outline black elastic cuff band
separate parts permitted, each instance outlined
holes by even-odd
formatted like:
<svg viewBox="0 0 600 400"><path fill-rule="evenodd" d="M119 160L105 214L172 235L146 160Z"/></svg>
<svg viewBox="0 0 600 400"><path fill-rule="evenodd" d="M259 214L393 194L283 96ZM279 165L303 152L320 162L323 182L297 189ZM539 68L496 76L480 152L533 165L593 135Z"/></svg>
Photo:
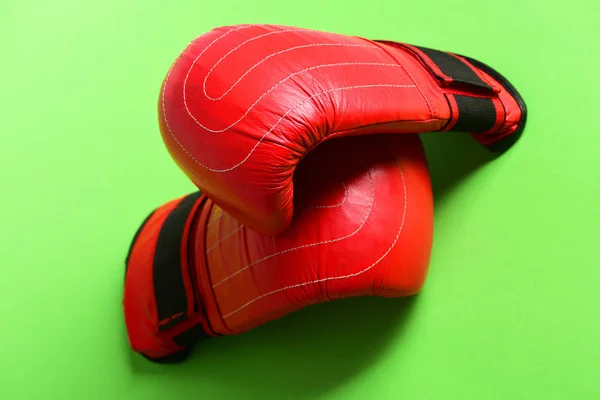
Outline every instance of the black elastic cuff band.
<svg viewBox="0 0 600 400"><path fill-rule="evenodd" d="M482 70L491 76L503 86L507 91L517 102L521 110L521 118L516 130L510 135L486 146L490 151L501 153L509 149L520 137L525 127L528 113L526 104L523 98L514 86L500 73L491 67L475 59L466 56L458 55L464 58L476 67Z"/></svg>
<svg viewBox="0 0 600 400"><path fill-rule="evenodd" d="M143 229L146 225L149 220L154 214L156 210L154 210L146 217L135 233L129 247L125 262L125 275L127 274L128 266L129 266L129 262L133 249L134 245L136 242Z"/></svg>

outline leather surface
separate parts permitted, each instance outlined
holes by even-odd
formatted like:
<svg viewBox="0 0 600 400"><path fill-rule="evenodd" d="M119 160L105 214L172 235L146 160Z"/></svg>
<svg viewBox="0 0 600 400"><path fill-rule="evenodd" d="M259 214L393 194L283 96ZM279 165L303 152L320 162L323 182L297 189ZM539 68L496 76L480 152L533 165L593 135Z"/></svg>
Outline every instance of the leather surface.
<svg viewBox="0 0 600 400"><path fill-rule="evenodd" d="M416 135L378 135L373 137L357 137L328 141L309 153L298 168L294 181L296 194L295 203L296 214L288 230L277 236L263 235L249 229L214 204L206 206L198 227L195 242L196 266L206 270L198 272L200 289L212 329L221 334L240 333L310 304L354 296L375 295L387 297L409 296L419 292L425 280L432 243L433 223L433 203L427 164L420 140Z"/></svg>
<svg viewBox="0 0 600 400"><path fill-rule="evenodd" d="M451 83L417 47L398 43L378 41L293 27L266 25L241 25L217 28L199 37L187 46L174 63L163 83L159 104L161 130L166 146L176 162L195 184L231 215L253 230L268 234L282 233L292 220L294 191L292 182L295 168L303 157L321 141L336 137L377 133L418 133L451 129L458 119L457 104L450 95L457 94L490 98L498 112L495 124L489 132L479 132L478 140L496 140L516 130L521 114L517 101L492 77L459 57L491 90Z"/></svg>

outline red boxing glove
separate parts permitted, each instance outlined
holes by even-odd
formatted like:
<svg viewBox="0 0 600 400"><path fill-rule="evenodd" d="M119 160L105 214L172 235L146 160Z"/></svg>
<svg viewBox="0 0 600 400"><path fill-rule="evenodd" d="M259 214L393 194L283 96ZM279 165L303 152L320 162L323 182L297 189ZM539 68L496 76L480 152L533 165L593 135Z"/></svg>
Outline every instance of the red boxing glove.
<svg viewBox="0 0 600 400"><path fill-rule="evenodd" d="M199 191L170 202L156 209L139 228L128 255L124 297L124 310L130 344L135 351L156 362L177 362L186 358L192 346L200 340L215 336L237 334L311 304L352 296L373 295L392 297L412 295L420 290L425 280L432 242L433 204L426 159L419 137L415 135L375 135L327 141L306 156L295 173L295 216L288 229L279 236L261 235L240 224Z"/></svg>
<svg viewBox="0 0 600 400"><path fill-rule="evenodd" d="M194 40L176 60L164 81L159 104L161 129L165 143L175 161L197 186L226 211L248 228L267 234L282 233L292 221L294 192L292 180L297 164L318 144L333 137L379 133L418 133L434 131L468 131L481 143L496 151L507 149L520 135L526 120L525 104L513 86L492 68L468 57L391 41L380 41L291 27L255 25L218 28Z"/></svg>

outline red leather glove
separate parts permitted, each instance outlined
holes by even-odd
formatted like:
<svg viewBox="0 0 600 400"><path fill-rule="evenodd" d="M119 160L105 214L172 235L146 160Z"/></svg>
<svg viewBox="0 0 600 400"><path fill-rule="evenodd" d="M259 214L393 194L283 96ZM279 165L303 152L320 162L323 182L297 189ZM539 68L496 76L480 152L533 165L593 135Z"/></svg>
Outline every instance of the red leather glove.
<svg viewBox="0 0 600 400"><path fill-rule="evenodd" d="M379 133L418 133L434 131L469 131L478 141L494 150L503 150L514 142L524 127L526 115L525 104L513 86L495 70L473 59L436 50L388 41L379 41L290 27L255 25L242 25L216 29L194 40L176 60L164 81L159 105L161 130L167 147L176 162L199 188L245 226L265 234L282 233L292 221L294 192L292 182L295 168L303 157L320 143L333 137Z"/></svg>
<svg viewBox="0 0 600 400"><path fill-rule="evenodd" d="M404 296L417 293L424 283L432 240L432 199L425 157L417 133L456 130L469 132L480 142L494 150L503 150L514 142L525 125L525 104L510 83L494 70L471 58L399 43L378 41L289 27L244 25L216 29L193 41L177 59L164 80L159 103L160 125L165 145L176 162L201 191L166 204L156 210L140 228L128 257L124 304L128 332L132 348L151 359L164 362L181 360L199 339L240 333L307 305L338 298L363 295Z"/></svg>
<svg viewBox="0 0 600 400"><path fill-rule="evenodd" d="M295 174L295 216L285 233L275 236L259 234L242 225L200 192L171 201L155 210L142 225L133 242L128 256L124 298L124 310L130 344L135 351L156 362L176 362L185 359L193 345L200 340L215 336L237 334L311 304L353 296L375 295L388 297L407 296L419 292L425 280L432 242L433 202L426 160L420 140L417 135L375 135L327 141L305 156Z"/></svg>

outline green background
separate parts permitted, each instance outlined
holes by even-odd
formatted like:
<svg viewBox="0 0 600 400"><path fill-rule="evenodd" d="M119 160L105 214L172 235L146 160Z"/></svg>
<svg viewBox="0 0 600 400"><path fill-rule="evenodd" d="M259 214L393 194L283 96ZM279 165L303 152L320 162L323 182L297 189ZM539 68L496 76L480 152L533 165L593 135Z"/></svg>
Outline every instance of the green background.
<svg viewBox="0 0 600 400"><path fill-rule="evenodd" d="M159 1L0 0L0 144L0 255L0 399L485 399L600 399L600 258L597 248L600 237L600 98L600 9L597 1L372 1L362 2L307 0L300 2L268 1ZM435 192L435 242L427 284L421 295L411 300L356 299L308 308L238 337L224 338L203 343L187 364L157 367L128 350L120 304L125 254L132 236L149 209L194 189L170 159L158 134L156 107L159 85L171 62L192 38L216 26L239 23L276 23L407 42L466 54L488 63L508 77L526 99L530 114L524 136L511 151L495 159L465 134L427 134L425 138Z"/></svg>

